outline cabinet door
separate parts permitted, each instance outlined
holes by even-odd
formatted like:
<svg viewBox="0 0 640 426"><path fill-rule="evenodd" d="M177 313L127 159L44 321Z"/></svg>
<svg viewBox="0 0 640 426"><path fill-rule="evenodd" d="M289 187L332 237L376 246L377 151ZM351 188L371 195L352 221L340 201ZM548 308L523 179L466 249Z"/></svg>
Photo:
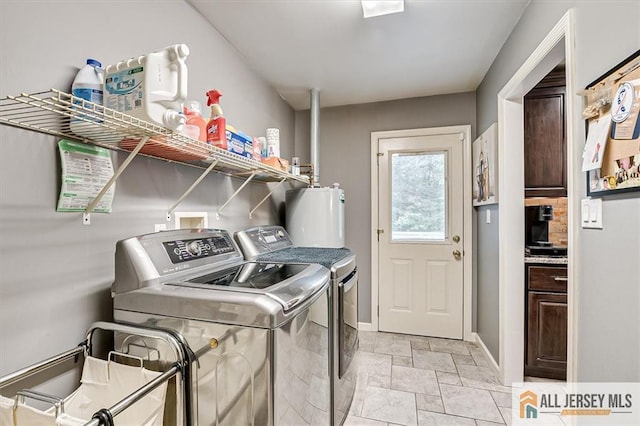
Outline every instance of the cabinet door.
<svg viewBox="0 0 640 426"><path fill-rule="evenodd" d="M525 196L567 196L566 161L565 120L565 87L550 87L548 88L534 89L527 94L524 99L524 138L525 178Z"/></svg>
<svg viewBox="0 0 640 426"><path fill-rule="evenodd" d="M528 292L527 350L525 366L525 375L558 379L566 379L567 331L567 294L558 294L538 292Z"/></svg>

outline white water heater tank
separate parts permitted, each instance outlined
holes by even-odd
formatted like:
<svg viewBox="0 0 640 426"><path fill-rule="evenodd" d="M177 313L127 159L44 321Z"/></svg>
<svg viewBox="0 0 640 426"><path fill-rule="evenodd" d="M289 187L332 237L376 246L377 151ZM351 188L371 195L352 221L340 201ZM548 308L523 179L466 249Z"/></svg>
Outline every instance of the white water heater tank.
<svg viewBox="0 0 640 426"><path fill-rule="evenodd" d="M339 188L330 188L306 188L290 190L286 194L286 229L295 245L301 247L318 247L341 248L345 246L345 202L344 191Z"/></svg>

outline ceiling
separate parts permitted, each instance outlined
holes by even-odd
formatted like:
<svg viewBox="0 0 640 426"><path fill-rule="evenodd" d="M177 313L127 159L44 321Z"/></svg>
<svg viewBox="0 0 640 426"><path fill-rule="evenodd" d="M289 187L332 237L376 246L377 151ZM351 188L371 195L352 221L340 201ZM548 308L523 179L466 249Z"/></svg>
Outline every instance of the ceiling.
<svg viewBox="0 0 640 426"><path fill-rule="evenodd" d="M214 26L245 59L248 64L278 91L295 110L309 109L310 88L319 88L322 107L364 103L405 98L475 91L529 2L524 0L406 0L404 13L364 19L360 2L355 0L242 0L187 0Z"/></svg>

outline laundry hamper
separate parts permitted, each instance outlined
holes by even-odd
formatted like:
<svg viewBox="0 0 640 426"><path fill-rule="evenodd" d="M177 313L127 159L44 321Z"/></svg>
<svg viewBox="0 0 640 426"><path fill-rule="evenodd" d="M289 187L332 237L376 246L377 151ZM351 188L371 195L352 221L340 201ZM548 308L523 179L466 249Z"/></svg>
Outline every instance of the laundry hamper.
<svg viewBox="0 0 640 426"><path fill-rule="evenodd" d="M59 355L7 376L0 378L0 388L16 382L70 358L81 354L85 354L80 383L77 389L65 398L58 398L31 390L24 390L17 392L15 398L8 398L0 395L0 426L75 426L89 424L95 425L138 426L162 426L165 408L168 381L178 373L182 374L185 364L181 361L174 364L167 370L162 372L152 371L144 367L144 360L138 357L111 351L106 360L90 356L90 338L97 327L107 330L157 338L163 335L161 331L151 330L124 325L97 322L88 334L88 340L80 347ZM51 408L43 410L27 404L27 398L51 404ZM169 337L163 336L168 342L176 347L178 355L184 354L178 342ZM126 360L127 364L115 362L116 357ZM128 365L133 361L136 365ZM184 356L177 358L184 360Z"/></svg>

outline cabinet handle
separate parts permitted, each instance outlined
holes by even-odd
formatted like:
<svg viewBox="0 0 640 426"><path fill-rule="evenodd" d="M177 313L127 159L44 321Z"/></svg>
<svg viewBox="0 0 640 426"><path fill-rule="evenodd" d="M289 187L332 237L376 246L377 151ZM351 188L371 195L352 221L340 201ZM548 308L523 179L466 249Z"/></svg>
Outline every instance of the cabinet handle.
<svg viewBox="0 0 640 426"><path fill-rule="evenodd" d="M566 281L564 282L568 281L568 277L556 277L558 276L554 277L554 280L557 281Z"/></svg>

